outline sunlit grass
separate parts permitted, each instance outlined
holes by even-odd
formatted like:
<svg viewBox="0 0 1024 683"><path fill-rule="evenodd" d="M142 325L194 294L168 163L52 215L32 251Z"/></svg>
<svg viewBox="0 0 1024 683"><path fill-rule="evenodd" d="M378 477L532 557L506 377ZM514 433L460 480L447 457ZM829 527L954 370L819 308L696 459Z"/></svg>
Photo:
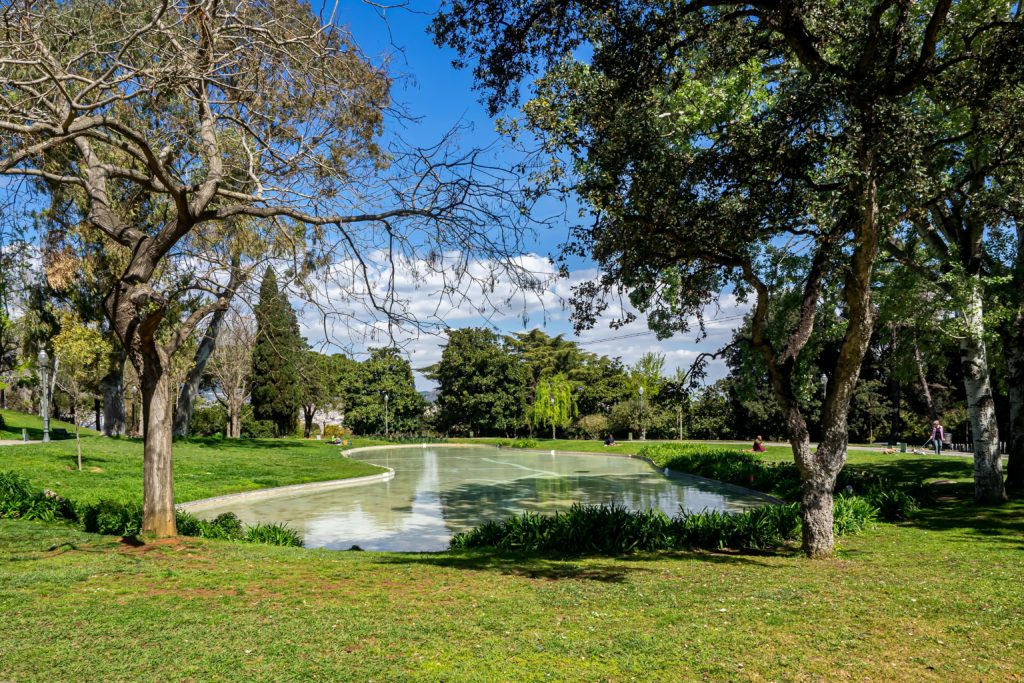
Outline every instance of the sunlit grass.
<svg viewBox="0 0 1024 683"><path fill-rule="evenodd" d="M339 447L322 442L293 439L198 439L174 443L174 470L175 500L181 502L254 489L367 475L382 472L381 468L341 456ZM83 438L83 470L79 472L76 466L74 440L0 447L0 470L12 470L26 475L36 487L50 489L70 499L82 502L104 498L127 500L142 500L142 460L143 446L140 440L90 436ZM369 445L382 442L356 439L352 446Z"/></svg>

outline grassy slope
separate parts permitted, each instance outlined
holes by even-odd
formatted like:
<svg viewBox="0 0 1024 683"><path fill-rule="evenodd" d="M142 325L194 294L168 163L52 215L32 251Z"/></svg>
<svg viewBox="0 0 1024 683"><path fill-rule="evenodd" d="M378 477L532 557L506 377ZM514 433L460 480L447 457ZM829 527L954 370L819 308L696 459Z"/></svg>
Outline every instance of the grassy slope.
<svg viewBox="0 0 1024 683"><path fill-rule="evenodd" d="M746 555L691 553L567 560L481 554L393 554L308 551L189 539L134 548L62 527L0 519L0 609L5 621L0 647L0 680L199 680L252 678L258 680L731 680L1020 681L1024 665L1024 501L982 511L956 501L923 513L912 525L884 525L860 537L843 537L839 560L813 563L792 554ZM293 441L176 445L179 498L207 496L229 486L253 487L258 467L265 478L322 474L339 463L334 447ZM82 495L99 493L105 485L136 491L139 444L90 438L86 455L106 447L107 469L88 485L63 467L71 463L73 443L0 449L0 470L15 458L40 486L45 476L64 479ZM970 467L968 460L895 457L851 452L859 467L889 467L901 477L917 473L945 477Z"/></svg>
<svg viewBox="0 0 1024 683"><path fill-rule="evenodd" d="M0 415L4 417L5 428L0 429L0 440L13 439L21 440L22 436L22 428L26 429L29 440L40 440L43 435L43 419L36 415L17 412L9 410L0 410ZM51 419L51 429L64 428L73 438L74 432L74 424ZM81 428L82 435L94 435L98 433L93 430Z"/></svg>
<svg viewBox="0 0 1024 683"><path fill-rule="evenodd" d="M748 556L696 553L566 561L482 554L384 554L293 550L189 539L173 544L129 548L107 538L25 522L0 521L0 607L5 619L0 679L93 680L513 680L728 680L1019 681L1024 670L1024 601L1021 593L1024 508L1019 502L998 510L976 510L959 504L925 514L914 527L885 525L863 536L844 538L840 559L813 563L792 555Z"/></svg>
<svg viewBox="0 0 1024 683"><path fill-rule="evenodd" d="M175 469L175 500L180 502L253 489L374 474L383 470L375 466L341 457L338 447L316 441L259 439L233 442L225 440L197 440L176 443L174 447ZM142 443L137 440L90 437L83 439L83 472L76 469L74 440L37 444L0 447L0 470L14 470L27 476L34 485L51 489L66 497L79 501L107 498L140 500L142 496ZM355 446L377 443L365 440L355 440Z"/></svg>

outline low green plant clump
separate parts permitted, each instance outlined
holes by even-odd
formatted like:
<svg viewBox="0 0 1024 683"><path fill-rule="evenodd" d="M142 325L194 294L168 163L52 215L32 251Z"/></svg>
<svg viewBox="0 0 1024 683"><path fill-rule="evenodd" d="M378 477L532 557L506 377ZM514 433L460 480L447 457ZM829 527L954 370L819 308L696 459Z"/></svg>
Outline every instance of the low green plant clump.
<svg viewBox="0 0 1024 683"><path fill-rule="evenodd" d="M798 470L793 463L765 462L753 454L737 450L726 450L704 446L676 444L655 444L640 449L638 455L649 459L659 466L749 488L774 495L787 500L799 499L802 486Z"/></svg>
<svg viewBox="0 0 1024 683"><path fill-rule="evenodd" d="M250 543L258 543L278 546L303 547L303 542L299 534L286 525L273 523L259 523L246 529L243 540Z"/></svg>
<svg viewBox="0 0 1024 683"><path fill-rule="evenodd" d="M66 500L56 495L48 495L47 492L32 488L27 478L14 472L0 472L0 517L47 521L54 521L68 516L72 511Z"/></svg>
<svg viewBox="0 0 1024 683"><path fill-rule="evenodd" d="M502 439L497 441L497 447L502 448L529 449L538 449L539 443L536 439L530 438L516 438L514 439Z"/></svg>
<svg viewBox="0 0 1024 683"><path fill-rule="evenodd" d="M638 455L649 459L659 466L769 493L785 500L799 500L802 485L796 464L765 461L755 454L742 451L681 444L656 444L640 449ZM891 522L908 520L921 509L919 501L927 499L927 494L924 486L897 486L875 473L845 467L837 478L835 490L839 493L856 494L877 509L879 519Z"/></svg>
<svg viewBox="0 0 1024 683"><path fill-rule="evenodd" d="M389 442L405 445L408 444L444 444L448 442L447 437L426 436L407 435L403 436L394 436L390 437Z"/></svg>
<svg viewBox="0 0 1024 683"><path fill-rule="evenodd" d="M93 502L75 504L63 498L32 488L27 478L14 472L0 472L0 517L52 521L77 522L85 532L128 537L135 537L141 533L143 512L141 503L106 499ZM282 524L261 524L245 529L236 514L227 512L209 521L200 519L189 513L177 510L176 517L180 535L288 546L302 546L302 540L295 531Z"/></svg>
<svg viewBox="0 0 1024 683"><path fill-rule="evenodd" d="M585 554L616 555L640 551L699 549L717 550L728 548L739 550L763 550L778 547L797 538L801 529L798 503L760 507L737 514L715 511L683 512L672 518L657 510L633 511L621 506L587 506L576 504L568 512L547 516L529 512L498 522L493 521L453 537L449 546L454 550L488 547L506 551L557 552L570 555ZM836 498L836 534L842 535L859 533L874 524L879 511L864 498L843 495Z"/></svg>

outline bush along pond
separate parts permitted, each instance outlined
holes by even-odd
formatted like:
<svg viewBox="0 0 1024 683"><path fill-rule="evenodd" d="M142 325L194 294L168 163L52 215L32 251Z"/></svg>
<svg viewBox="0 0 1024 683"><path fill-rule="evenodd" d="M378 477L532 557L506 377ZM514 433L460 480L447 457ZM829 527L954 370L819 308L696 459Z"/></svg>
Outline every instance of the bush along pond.
<svg viewBox="0 0 1024 683"><path fill-rule="evenodd" d="M0 517L47 521L65 521L77 524L86 532L135 538L140 535L142 526L142 503L108 500L77 504L52 492L33 488L27 478L14 472L0 472ZM295 531L283 524L261 524L245 527L236 515L226 512L207 522L181 510L176 512L179 535L216 539L240 541L273 545L301 547L304 543Z"/></svg>
<svg viewBox="0 0 1024 683"><path fill-rule="evenodd" d="M791 502L732 513L723 511L681 512L673 518L658 510L635 511L615 505L575 505L570 511L549 516L529 513L487 523L451 538L451 549L486 548L514 551L612 555L638 551L701 549L765 550L784 546L800 537L801 527L799 503ZM637 453L660 467L741 486L790 500L800 498L800 476L794 464L765 462L752 453L680 444L656 444L643 448ZM838 479L834 508L834 532L838 535L858 534L880 521L896 522L911 518L920 508L919 499L927 500L926 487L920 483L897 485L873 474L845 469Z"/></svg>

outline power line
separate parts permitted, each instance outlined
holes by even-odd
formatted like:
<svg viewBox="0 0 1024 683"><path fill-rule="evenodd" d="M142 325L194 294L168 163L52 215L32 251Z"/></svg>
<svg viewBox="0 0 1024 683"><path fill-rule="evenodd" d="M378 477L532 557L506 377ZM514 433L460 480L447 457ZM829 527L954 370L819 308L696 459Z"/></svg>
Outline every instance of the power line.
<svg viewBox="0 0 1024 683"><path fill-rule="evenodd" d="M648 330L622 335L618 335L599 339L575 342L579 345L582 346L634 338L656 334L654 331ZM703 321L706 323L715 322L727 322L744 318L748 314L744 313L718 318L714 318Z"/></svg>

